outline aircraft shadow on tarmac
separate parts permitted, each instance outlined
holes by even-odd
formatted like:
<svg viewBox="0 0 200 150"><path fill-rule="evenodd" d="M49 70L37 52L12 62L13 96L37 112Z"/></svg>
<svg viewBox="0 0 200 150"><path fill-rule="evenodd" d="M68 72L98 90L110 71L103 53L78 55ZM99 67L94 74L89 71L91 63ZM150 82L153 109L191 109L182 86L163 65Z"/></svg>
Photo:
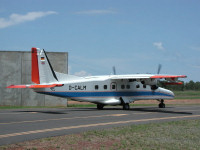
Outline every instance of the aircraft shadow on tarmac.
<svg viewBox="0 0 200 150"><path fill-rule="evenodd" d="M138 111L141 112L153 112L162 113L177 114L184 114L191 115L194 113L181 111L176 111L166 110L166 108L162 109L157 108L153 107L143 108L132 108L129 110L122 110L122 108L106 108L106 106L103 110L99 110L95 108L81 108L71 109L68 111L96 111L94 110L99 111L118 110L127 111L131 111L135 112L133 111L138 112ZM169 106L168 108L170 108Z"/></svg>
<svg viewBox="0 0 200 150"><path fill-rule="evenodd" d="M69 108L58 110L60 109L54 110L47 110L49 111L45 110L33 110L15 111L18 112L32 113L36 113L53 114L67 114L71 111L84 111L82 112L87 111L111 111L118 110L125 111L129 112L127 111L138 112L153 112L160 113L177 114L185 114L190 115L194 114L190 112L178 111L167 110L167 108L171 108L169 107L160 109L160 108L151 107L139 108L132 108L129 110L122 110L122 108L118 107L113 108L109 107L104 107L104 109L103 110L99 110L95 108L91 108L85 107L87 108L73 108L67 109Z"/></svg>
<svg viewBox="0 0 200 150"><path fill-rule="evenodd" d="M176 114L186 114L191 115L194 114L190 112L176 111L167 110L164 108L165 109L154 108L134 108L131 110L136 111L151 112L165 113Z"/></svg>

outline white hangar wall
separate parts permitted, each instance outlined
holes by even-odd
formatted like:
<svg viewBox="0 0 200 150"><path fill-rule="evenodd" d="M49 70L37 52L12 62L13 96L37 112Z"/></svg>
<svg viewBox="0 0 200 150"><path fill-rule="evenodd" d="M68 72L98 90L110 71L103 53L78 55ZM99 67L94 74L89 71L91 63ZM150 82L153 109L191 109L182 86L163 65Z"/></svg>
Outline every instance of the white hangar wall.
<svg viewBox="0 0 200 150"><path fill-rule="evenodd" d="M6 87L12 84L16 85L25 84L32 84L31 79L31 52L23 51L0 51L0 105L21 106L66 106L67 104L67 99L40 94L36 93L31 89L7 89ZM54 70L58 72L64 73L68 73L68 53L66 52L47 52L48 57Z"/></svg>

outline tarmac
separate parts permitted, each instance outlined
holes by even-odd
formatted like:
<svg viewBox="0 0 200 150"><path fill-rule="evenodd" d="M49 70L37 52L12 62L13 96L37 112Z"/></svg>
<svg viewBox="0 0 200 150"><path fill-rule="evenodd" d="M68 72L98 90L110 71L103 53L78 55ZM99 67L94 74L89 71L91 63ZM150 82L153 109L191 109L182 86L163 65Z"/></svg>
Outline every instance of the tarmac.
<svg viewBox="0 0 200 150"><path fill-rule="evenodd" d="M43 138L47 137L58 136L69 134L78 133L90 130L98 130L102 129L135 124L140 124L158 122L174 121L178 120L193 119L200 119L200 105L181 105L179 106L175 106L163 108L139 106L141 107L133 107L129 110L124 110L120 107L104 107L104 110L98 110L95 108L43 108L21 109L0 110L0 145L4 145L22 142L24 141Z"/></svg>

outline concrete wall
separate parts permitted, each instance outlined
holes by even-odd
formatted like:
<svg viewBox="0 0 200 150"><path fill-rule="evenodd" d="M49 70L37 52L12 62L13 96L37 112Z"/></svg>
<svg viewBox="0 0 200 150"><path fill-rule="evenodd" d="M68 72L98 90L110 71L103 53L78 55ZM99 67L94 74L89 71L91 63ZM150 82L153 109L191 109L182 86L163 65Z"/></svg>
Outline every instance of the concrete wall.
<svg viewBox="0 0 200 150"><path fill-rule="evenodd" d="M35 93L33 90L29 89L10 89L4 88L12 84L16 85L23 84L32 84L31 81L31 54L30 52L18 51L0 51L0 105L24 106L66 106L67 104L67 99L50 96ZM67 73L68 69L68 53L58 52L47 52L48 57L55 71L63 73Z"/></svg>

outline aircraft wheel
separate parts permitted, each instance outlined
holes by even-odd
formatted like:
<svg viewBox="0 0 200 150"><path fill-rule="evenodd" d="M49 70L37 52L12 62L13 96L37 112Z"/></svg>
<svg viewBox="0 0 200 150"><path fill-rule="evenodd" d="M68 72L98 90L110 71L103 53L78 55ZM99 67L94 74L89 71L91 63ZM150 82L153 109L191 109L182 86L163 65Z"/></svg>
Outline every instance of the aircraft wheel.
<svg viewBox="0 0 200 150"><path fill-rule="evenodd" d="M162 108L162 104L161 103L157 106L160 108Z"/></svg>
<svg viewBox="0 0 200 150"><path fill-rule="evenodd" d="M163 108L165 108L165 104L163 102Z"/></svg>
<svg viewBox="0 0 200 150"><path fill-rule="evenodd" d="M129 110L130 108L129 104L127 103L126 102L123 106L123 110Z"/></svg>
<svg viewBox="0 0 200 150"><path fill-rule="evenodd" d="M103 110L104 105L102 104L97 104L97 109L102 110Z"/></svg>
<svg viewBox="0 0 200 150"><path fill-rule="evenodd" d="M161 103L157 106L160 108L165 108L164 100L161 100Z"/></svg>

